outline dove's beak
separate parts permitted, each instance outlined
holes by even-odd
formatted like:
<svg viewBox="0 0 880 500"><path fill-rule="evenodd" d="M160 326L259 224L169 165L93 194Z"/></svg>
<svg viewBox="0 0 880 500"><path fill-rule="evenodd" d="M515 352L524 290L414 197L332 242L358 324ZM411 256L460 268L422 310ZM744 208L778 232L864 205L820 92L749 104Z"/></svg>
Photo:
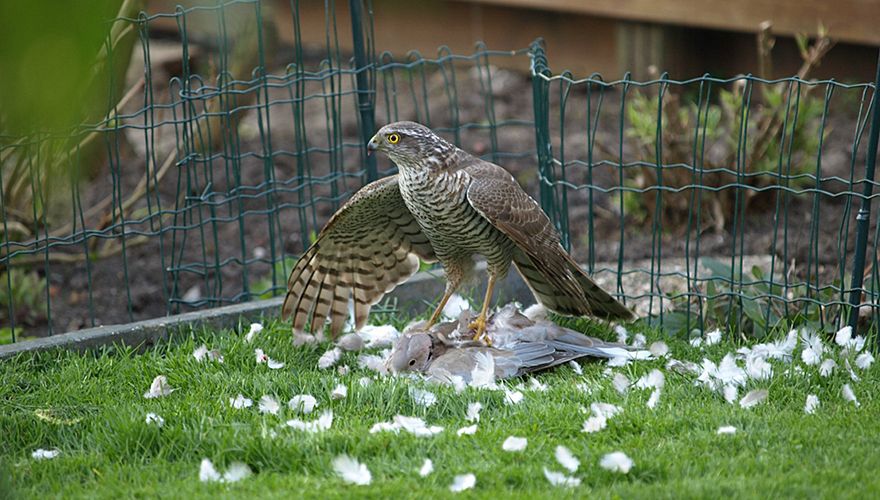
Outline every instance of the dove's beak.
<svg viewBox="0 0 880 500"><path fill-rule="evenodd" d="M367 154L370 155L374 152L379 150L379 140L377 136L373 136L367 145Z"/></svg>

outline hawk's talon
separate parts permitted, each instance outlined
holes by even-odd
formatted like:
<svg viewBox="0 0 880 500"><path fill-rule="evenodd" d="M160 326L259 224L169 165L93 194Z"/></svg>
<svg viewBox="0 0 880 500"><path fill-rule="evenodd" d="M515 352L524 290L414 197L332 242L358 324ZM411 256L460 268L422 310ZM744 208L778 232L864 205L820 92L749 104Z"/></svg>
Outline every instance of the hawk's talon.
<svg viewBox="0 0 880 500"><path fill-rule="evenodd" d="M468 325L468 328L475 331L472 340L476 341L481 342L491 347L492 343L490 338L486 333L486 319L482 315Z"/></svg>

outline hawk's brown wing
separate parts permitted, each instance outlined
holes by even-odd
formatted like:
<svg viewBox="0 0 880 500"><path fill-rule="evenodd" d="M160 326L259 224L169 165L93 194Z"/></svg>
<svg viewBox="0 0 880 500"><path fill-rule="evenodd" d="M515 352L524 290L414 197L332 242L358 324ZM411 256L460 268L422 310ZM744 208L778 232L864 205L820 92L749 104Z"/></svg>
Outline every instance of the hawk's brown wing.
<svg viewBox="0 0 880 500"><path fill-rule="evenodd" d="M335 337L341 332L349 315L349 300L353 299L356 328L361 328L366 322L370 307L380 300L382 296L413 275L419 269L419 260L432 261L436 260L432 247L402 200L396 175L378 180L362 188L342 207L332 217L311 246L300 258L292 270L288 282L288 292L282 307L282 318L293 316L293 331L302 331L309 320L311 333L324 326L327 317L331 319L331 335Z"/></svg>
<svg viewBox="0 0 880 500"><path fill-rule="evenodd" d="M589 315L610 319L629 319L633 317L633 313L601 288L586 275L560 244L560 237L554 226L538 204L524 191L510 174L500 166L482 161L478 161L462 169L472 178L467 193L467 200L478 212L512 240L519 247L514 256L514 262L524 279L540 302L549 309L566 315Z"/></svg>

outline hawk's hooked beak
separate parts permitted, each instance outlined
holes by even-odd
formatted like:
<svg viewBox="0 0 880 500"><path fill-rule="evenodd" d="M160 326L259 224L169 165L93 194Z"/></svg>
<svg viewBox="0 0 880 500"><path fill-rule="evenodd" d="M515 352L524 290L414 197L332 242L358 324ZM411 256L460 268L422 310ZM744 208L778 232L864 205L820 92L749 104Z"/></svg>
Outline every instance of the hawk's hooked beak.
<svg viewBox="0 0 880 500"><path fill-rule="evenodd" d="M377 136L373 136L367 145L367 154L370 155L379 149L379 140Z"/></svg>

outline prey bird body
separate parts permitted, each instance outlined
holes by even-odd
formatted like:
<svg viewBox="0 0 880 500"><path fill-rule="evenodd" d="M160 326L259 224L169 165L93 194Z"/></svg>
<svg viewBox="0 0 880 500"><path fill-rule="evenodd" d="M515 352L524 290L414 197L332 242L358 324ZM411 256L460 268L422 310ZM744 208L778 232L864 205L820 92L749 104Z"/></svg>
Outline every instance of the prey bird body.
<svg viewBox="0 0 880 500"><path fill-rule="evenodd" d="M367 185L333 216L316 240L295 265L288 282L288 293L282 309L282 317L293 316L293 331L302 332L309 320L312 333L320 328L329 316L332 336L339 335L349 314L349 298L353 301L356 328L364 325L371 305L418 270L419 259L430 262L439 260L446 272L447 284L443 298L428 323L435 324L448 298L473 271L475 255L486 257L489 280L482 311L472 325L478 337L484 333L488 308L495 282L506 275L512 262L541 304L562 315L591 316L607 319L630 319L633 313L593 282L564 250L556 230L544 212L504 168L469 155L416 122L398 122L383 127L368 144L369 151L383 151L399 167L399 173Z"/></svg>

